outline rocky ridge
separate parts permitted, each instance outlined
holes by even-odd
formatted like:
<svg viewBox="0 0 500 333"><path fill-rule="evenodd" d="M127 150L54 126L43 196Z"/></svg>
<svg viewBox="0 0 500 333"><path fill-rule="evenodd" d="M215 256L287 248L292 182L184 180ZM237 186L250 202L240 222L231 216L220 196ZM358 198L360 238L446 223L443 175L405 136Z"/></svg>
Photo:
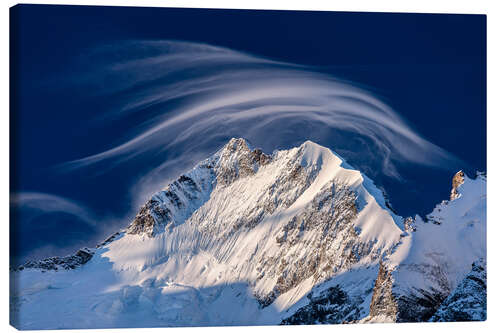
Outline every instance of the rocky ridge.
<svg viewBox="0 0 500 333"><path fill-rule="evenodd" d="M85 264L91 259L94 254L94 249L87 248L83 248L78 250L75 254L63 257L52 257L36 261L27 261L26 263L15 268L12 268L11 271L21 271L28 268L33 269L38 269L43 272L49 270L53 270L55 271L64 269L65 270L74 269Z"/></svg>

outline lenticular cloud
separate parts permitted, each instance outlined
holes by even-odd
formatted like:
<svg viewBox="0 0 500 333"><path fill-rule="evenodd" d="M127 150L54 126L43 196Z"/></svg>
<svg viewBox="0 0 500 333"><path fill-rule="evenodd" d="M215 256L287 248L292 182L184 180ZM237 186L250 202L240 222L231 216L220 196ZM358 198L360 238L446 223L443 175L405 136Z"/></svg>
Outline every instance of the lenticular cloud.
<svg viewBox="0 0 500 333"><path fill-rule="evenodd" d="M208 156L230 137L244 137L254 145L270 151L276 148L289 148L308 139L329 147L343 156L351 163L390 177L398 177L397 163L414 163L426 166L446 168L458 161L447 152L423 138L408 126L397 113L370 93L354 85L325 74L318 68L279 62L223 48L201 44L172 41L130 42L102 47L85 56L84 71L75 79L93 87L100 96L110 96L110 109L97 120L104 126L113 126L113 122L136 117L142 121L133 125L114 147L65 164L68 169L83 167L106 161L108 167L149 155L168 154L169 158L153 165L147 177L164 176L176 168L186 168L202 157Z"/></svg>

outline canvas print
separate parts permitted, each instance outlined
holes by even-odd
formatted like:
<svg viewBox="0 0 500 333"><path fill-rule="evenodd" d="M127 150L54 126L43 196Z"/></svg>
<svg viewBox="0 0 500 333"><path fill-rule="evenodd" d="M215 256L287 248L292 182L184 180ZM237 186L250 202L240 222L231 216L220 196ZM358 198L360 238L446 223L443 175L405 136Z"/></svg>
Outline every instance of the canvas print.
<svg viewBox="0 0 500 333"><path fill-rule="evenodd" d="M486 15L379 13L83 6L19 5L10 8L11 123L10 190L10 319L13 326L21 330L201 326L339 324L486 321Z"/></svg>

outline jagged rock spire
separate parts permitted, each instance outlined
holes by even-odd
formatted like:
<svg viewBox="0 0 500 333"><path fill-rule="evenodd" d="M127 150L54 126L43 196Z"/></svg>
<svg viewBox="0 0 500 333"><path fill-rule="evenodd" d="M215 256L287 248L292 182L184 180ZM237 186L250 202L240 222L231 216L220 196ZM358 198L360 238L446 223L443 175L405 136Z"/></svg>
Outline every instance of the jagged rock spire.
<svg viewBox="0 0 500 333"><path fill-rule="evenodd" d="M452 188L450 196L450 200L454 200L458 198L460 195L458 191L458 187L464 183L464 181L465 173L461 170L454 175L454 176L452 180Z"/></svg>

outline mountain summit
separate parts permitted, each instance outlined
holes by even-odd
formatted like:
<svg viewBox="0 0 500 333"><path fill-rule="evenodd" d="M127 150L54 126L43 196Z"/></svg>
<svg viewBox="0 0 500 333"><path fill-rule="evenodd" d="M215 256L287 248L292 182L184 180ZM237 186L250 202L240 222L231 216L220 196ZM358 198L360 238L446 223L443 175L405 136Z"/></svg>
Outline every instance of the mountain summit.
<svg viewBox="0 0 500 333"><path fill-rule="evenodd" d="M405 219L395 214L387 205L383 192L368 178L330 150L310 141L290 150L276 151L270 156L252 147L243 139L233 138L221 149L154 195L143 205L130 225L92 250L86 249L91 257L68 268L68 265L31 263L13 271L11 319L15 327L27 329L280 324L300 324L387 321L421 321L452 316L441 304L458 304L464 308L469 303L446 299L459 286L461 291L452 295L465 295L468 290L462 281L470 275L472 263L485 257L485 175L470 179L463 173L461 181L453 181L452 201L444 201L424 219L418 216Z"/></svg>

